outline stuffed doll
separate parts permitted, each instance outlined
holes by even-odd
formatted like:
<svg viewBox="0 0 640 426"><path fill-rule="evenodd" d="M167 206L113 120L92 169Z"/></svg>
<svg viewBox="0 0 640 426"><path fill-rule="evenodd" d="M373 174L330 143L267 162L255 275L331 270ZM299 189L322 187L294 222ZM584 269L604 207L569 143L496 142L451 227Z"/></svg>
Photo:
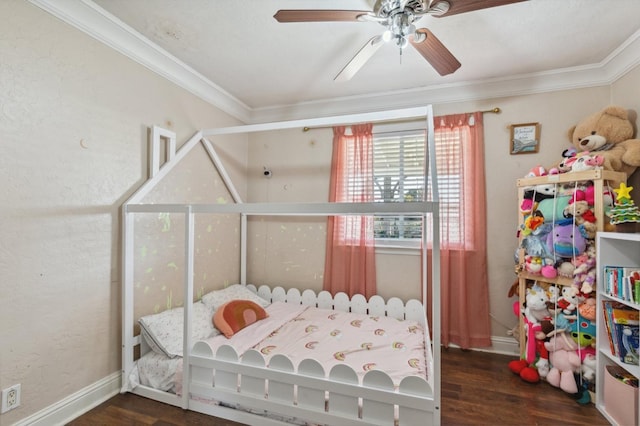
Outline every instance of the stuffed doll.
<svg viewBox="0 0 640 426"><path fill-rule="evenodd" d="M552 386L557 387L570 394L574 394L578 393L578 386L574 374L580 371L581 364L579 355L577 354L578 345L563 332L554 335L549 341L544 344L549 353L549 361L552 366L547 375L546 379Z"/></svg>

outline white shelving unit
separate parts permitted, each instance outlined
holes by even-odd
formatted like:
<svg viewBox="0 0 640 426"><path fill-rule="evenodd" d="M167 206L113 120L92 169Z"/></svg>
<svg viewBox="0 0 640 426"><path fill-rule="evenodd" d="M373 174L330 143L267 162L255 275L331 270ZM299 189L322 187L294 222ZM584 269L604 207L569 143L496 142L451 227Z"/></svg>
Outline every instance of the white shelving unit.
<svg viewBox="0 0 640 426"><path fill-rule="evenodd" d="M597 247L598 288L597 295L597 337L596 341L597 347L596 356L597 360L596 383L596 406L606 419L614 425L619 424L615 417L616 414L607 409L607 401L611 401L611 396L607 397L605 393L605 383L606 367L610 365L619 365L637 378L640 378L640 366L632 365L621 362L611 351L606 328L602 320L602 300L613 300L624 304L634 309L640 310L640 305L608 295L603 291L604 279L603 270L605 266L617 266L640 267L640 233L598 232L596 241ZM640 403L640 393L636 393L635 402L635 425L640 425L640 416L637 408ZM629 406L628 410L633 410L634 406Z"/></svg>

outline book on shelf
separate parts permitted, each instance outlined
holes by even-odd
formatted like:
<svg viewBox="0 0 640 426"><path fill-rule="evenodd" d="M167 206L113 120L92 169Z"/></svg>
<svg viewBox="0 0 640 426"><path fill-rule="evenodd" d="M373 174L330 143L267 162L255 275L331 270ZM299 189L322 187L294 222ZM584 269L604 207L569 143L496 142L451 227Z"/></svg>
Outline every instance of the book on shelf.
<svg viewBox="0 0 640 426"><path fill-rule="evenodd" d="M604 323L607 333L612 355L618 357L623 363L639 365L639 358L640 312L619 302L608 300L602 300L603 308Z"/></svg>
<svg viewBox="0 0 640 426"><path fill-rule="evenodd" d="M603 267L604 277L604 292L611 296L617 297L623 300L636 303L640 303L640 266L636 267L608 266Z"/></svg>

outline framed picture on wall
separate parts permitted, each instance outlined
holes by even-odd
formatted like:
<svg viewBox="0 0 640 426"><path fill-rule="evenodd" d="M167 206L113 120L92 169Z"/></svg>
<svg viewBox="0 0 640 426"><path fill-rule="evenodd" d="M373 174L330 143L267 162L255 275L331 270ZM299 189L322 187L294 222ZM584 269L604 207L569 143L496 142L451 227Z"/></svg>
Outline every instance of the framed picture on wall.
<svg viewBox="0 0 640 426"><path fill-rule="evenodd" d="M540 131L540 123L525 123L523 124L515 124L510 126L510 154L512 155L532 153L536 153L539 151Z"/></svg>

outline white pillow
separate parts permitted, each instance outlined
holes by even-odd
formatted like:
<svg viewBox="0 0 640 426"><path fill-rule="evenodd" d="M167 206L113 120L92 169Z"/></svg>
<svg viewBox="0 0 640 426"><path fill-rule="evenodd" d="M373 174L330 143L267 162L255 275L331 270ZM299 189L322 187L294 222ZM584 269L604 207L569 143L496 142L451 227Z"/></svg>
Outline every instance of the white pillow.
<svg viewBox="0 0 640 426"><path fill-rule="evenodd" d="M249 300L259 305L264 308L270 304L270 302L262 298L250 290L245 286L240 284L235 284L220 290L216 290L206 294L201 299L204 304L215 312L219 307L228 302L235 300Z"/></svg>
<svg viewBox="0 0 640 426"><path fill-rule="evenodd" d="M182 307L179 307L156 314L146 316L139 319L138 321L141 327L141 333L153 351L157 353L163 354L171 358L178 356L183 356L183 325L184 311ZM212 321L213 311L201 302L197 302L193 304L192 319L192 337L193 341L202 340L220 334L218 330L214 327Z"/></svg>

